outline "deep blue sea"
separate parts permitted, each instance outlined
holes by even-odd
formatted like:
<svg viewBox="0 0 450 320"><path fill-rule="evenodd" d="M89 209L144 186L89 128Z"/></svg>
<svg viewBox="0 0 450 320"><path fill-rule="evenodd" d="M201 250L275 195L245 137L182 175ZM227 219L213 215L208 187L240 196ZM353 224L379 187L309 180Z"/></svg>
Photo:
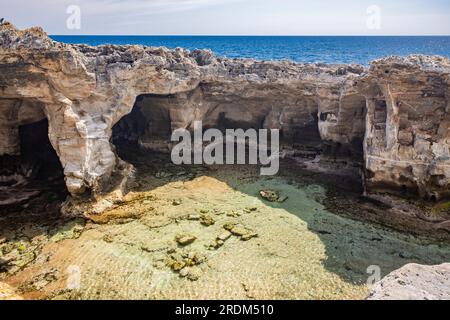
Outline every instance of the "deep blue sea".
<svg viewBox="0 0 450 320"><path fill-rule="evenodd" d="M165 46L171 48L182 47L188 49L210 49L218 55L233 58L253 58L261 60L281 60L285 59L301 62L350 63L366 64L375 59L391 55L407 55L417 53L439 55L450 57L450 36L425 37L421 36L413 37L400 37L386 36L382 37L354 36L337 37L333 36L58 36L51 36L54 40L67 43L96 45L107 44L134 44L150 46Z"/></svg>

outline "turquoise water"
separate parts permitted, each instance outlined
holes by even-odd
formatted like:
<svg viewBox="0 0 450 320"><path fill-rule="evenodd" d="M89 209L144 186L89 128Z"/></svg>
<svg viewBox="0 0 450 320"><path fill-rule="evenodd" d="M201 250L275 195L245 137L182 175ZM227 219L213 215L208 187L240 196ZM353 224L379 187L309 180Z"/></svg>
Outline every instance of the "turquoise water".
<svg viewBox="0 0 450 320"><path fill-rule="evenodd" d="M165 46L171 48L182 47L188 49L210 49L218 55L233 58L252 58L260 60L281 60L286 59L299 62L350 63L366 64L375 59L392 55L398 55L403 56L418 53L423 54L440 55L450 57L450 36L422 37L395 37L391 36L381 37L360 36L354 37L316 36L309 37L305 36L58 36L50 36L57 41L74 44L82 43L91 45L112 44L124 45L129 44L134 44L150 46Z"/></svg>

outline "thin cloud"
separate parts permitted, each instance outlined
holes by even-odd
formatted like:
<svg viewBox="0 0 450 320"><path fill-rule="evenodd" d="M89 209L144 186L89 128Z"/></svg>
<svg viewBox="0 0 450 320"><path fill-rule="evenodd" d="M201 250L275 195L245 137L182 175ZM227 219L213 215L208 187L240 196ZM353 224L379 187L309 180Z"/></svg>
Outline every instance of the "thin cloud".
<svg viewBox="0 0 450 320"><path fill-rule="evenodd" d="M85 14L90 15L106 14L110 16L146 16L158 14L193 10L208 7L245 1L246 0L129 0L125 1L111 0L98 0L94 1L82 0L77 2Z"/></svg>
<svg viewBox="0 0 450 320"><path fill-rule="evenodd" d="M351 0L318 0L314 1L300 0L122 0L42 0L38 1L22 0L0 0L1 15L21 28L39 25L52 34L233 34L330 34L349 35L367 34L367 7L373 4L372 0L355 1ZM399 0L394 2L387 0L375 0L382 10L382 27L377 34L450 34L450 2L446 0ZM70 30L65 26L68 17L67 8L71 5L77 5L81 8L82 30Z"/></svg>

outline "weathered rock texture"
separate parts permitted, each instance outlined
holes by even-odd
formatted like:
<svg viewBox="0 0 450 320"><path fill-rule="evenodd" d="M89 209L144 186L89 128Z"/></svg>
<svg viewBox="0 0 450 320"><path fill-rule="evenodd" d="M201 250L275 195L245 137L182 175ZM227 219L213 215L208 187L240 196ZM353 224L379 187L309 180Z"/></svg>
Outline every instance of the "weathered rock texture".
<svg viewBox="0 0 450 320"><path fill-rule="evenodd" d="M374 62L370 71L361 66L302 64L287 62L265 62L250 60L233 60L216 57L209 51L157 48L137 46L100 46L70 45L54 42L39 28L20 31L7 22L0 29L0 155L14 155L20 152L19 126L48 118L50 140L63 166L68 191L73 195L91 193L95 195L123 184L123 178L130 173L130 166L119 159L112 144L113 126L115 138L135 141L144 147L161 140L166 141L175 128L191 128L193 121L202 120L205 127L232 128L263 128L280 129L283 142L298 148L320 150L333 157L344 156L365 162L367 188L371 191L388 188L395 190L407 189L436 197L446 195L450 180L448 137L449 111L448 98L450 62L446 59L438 57L413 56L408 58L390 58Z"/></svg>
<svg viewBox="0 0 450 320"><path fill-rule="evenodd" d="M409 264L391 273L374 286L368 298L370 300L450 300L450 263L434 266L427 266L416 264Z"/></svg>
<svg viewBox="0 0 450 320"><path fill-rule="evenodd" d="M448 59L436 57L413 56L406 59L394 57L373 62L369 73L360 80L357 87L366 97L368 114L366 124L365 147L366 185L369 191L387 188L414 190L431 199L438 199L449 194L450 160L449 145L450 131L449 75L450 67Z"/></svg>

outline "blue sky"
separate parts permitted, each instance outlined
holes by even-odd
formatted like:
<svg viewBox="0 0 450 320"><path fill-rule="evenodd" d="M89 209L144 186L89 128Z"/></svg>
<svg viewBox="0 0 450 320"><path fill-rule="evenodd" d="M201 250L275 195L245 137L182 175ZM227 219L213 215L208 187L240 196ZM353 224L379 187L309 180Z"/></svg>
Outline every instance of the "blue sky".
<svg viewBox="0 0 450 320"><path fill-rule="evenodd" d="M450 0L444 0L319 0L134 0L121 1L117 0L0 0L0 15L21 28L40 25L50 34L166 34L257 35L450 35ZM70 5L78 5L81 11L81 28L73 30L67 28L66 22L69 15L65 12ZM381 10L380 28L368 28L367 20L371 17L367 12L368 8L375 5Z"/></svg>

